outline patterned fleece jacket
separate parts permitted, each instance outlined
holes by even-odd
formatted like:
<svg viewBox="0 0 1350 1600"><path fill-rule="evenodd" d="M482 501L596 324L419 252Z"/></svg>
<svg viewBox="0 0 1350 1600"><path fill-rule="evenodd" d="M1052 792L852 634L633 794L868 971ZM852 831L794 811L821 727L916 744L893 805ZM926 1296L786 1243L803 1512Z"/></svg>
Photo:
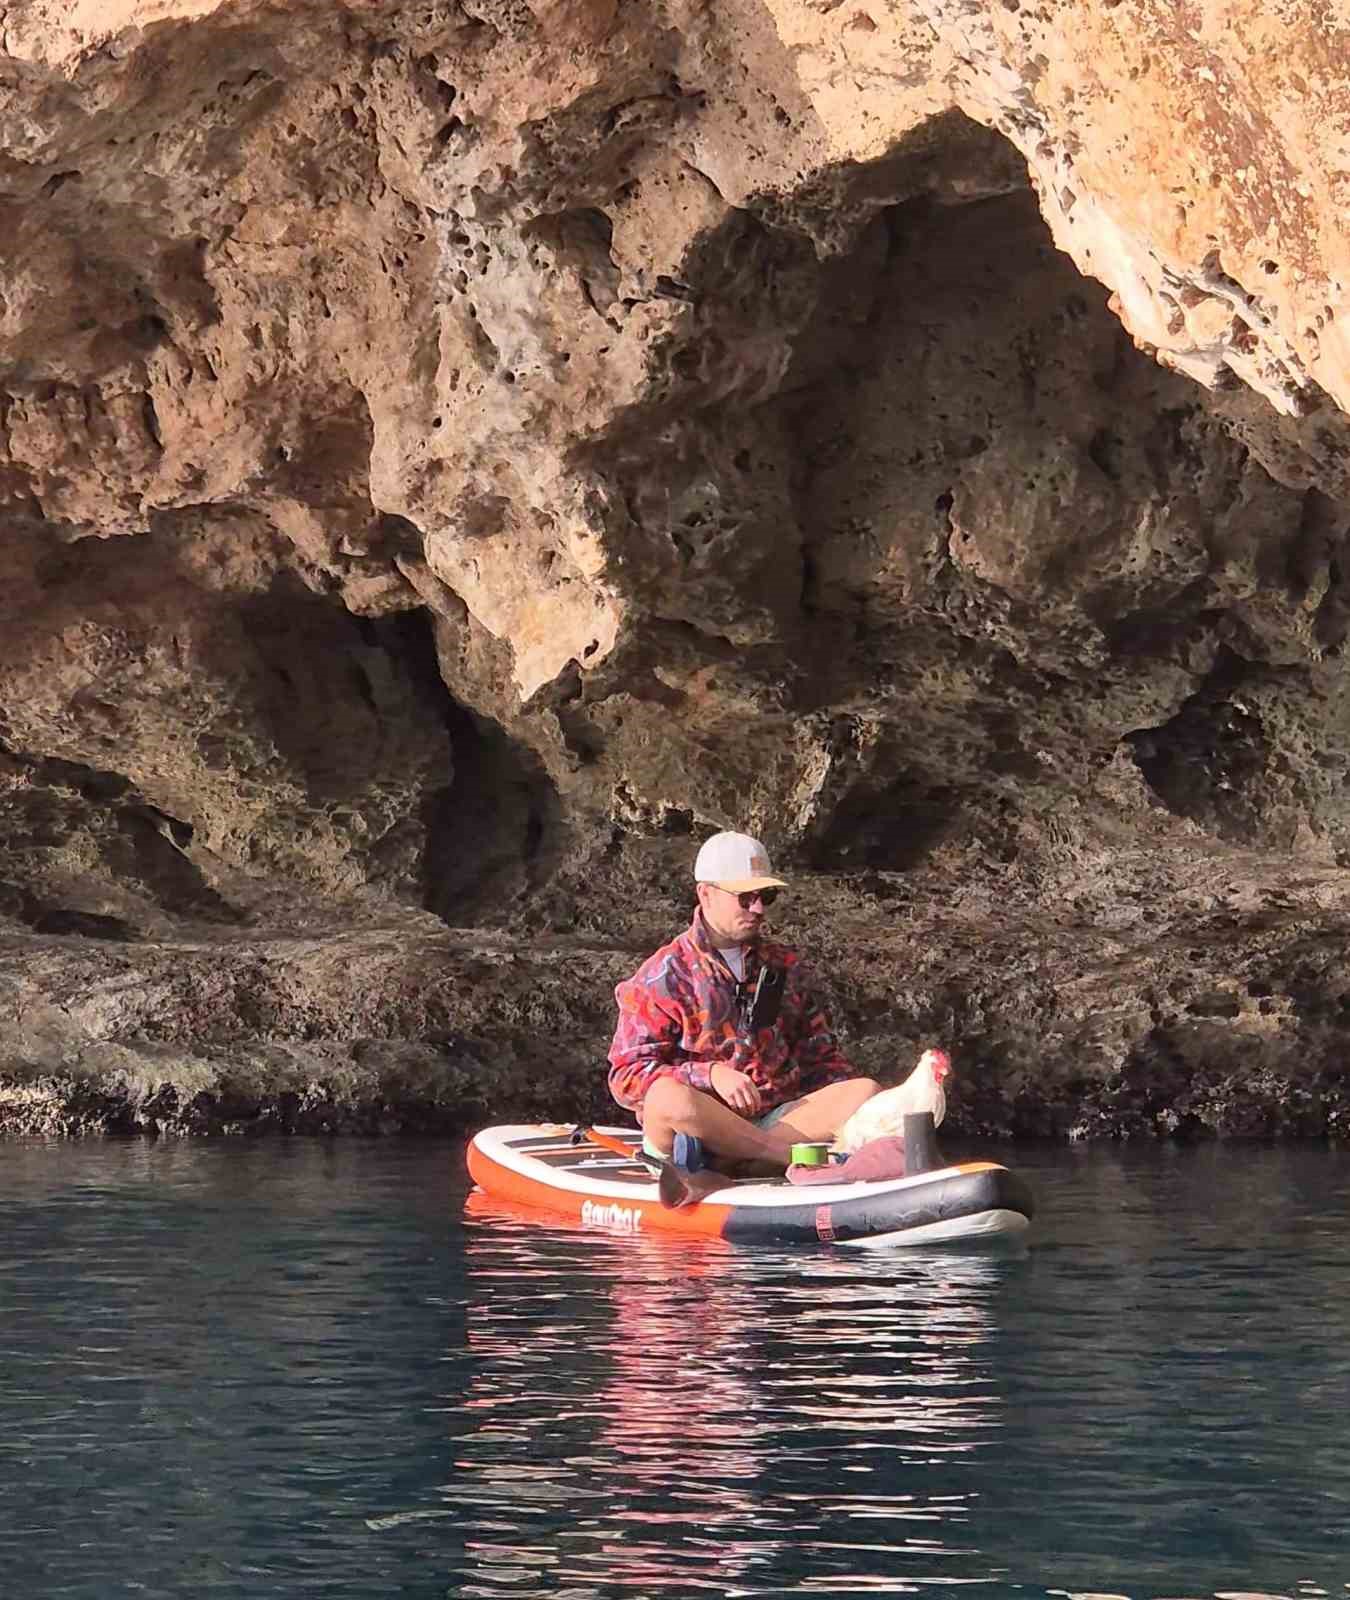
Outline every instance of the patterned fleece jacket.
<svg viewBox="0 0 1350 1600"><path fill-rule="evenodd" d="M688 930L654 953L631 978L617 985L618 1024L610 1052L609 1089L618 1104L636 1113L654 1081L665 1076L710 1093L712 1067L724 1063L746 1073L762 1092L764 1112L825 1085L857 1075L834 1037L823 1008L812 999L797 953L786 946L765 942L745 947L745 991L752 992L761 967L767 964L786 972L780 1015L774 1026L744 1033L736 978L717 951L699 912Z"/></svg>

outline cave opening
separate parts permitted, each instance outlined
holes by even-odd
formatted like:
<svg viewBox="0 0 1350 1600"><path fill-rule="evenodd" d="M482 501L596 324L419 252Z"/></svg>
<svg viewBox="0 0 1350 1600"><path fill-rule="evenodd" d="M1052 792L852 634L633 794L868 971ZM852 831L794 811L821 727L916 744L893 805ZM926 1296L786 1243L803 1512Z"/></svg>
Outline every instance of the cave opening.
<svg viewBox="0 0 1350 1600"><path fill-rule="evenodd" d="M538 757L497 723L458 701L448 690L440 673L431 616L423 610L366 623L383 647L395 655L429 702L436 706L450 743L453 771L450 782L428 789L421 807L425 838L420 887L422 905L450 926L494 926L511 921L513 903L521 893L539 887L555 870L562 848L562 806L558 792Z"/></svg>
<svg viewBox="0 0 1350 1600"><path fill-rule="evenodd" d="M1202 686L1163 724L1130 732L1125 739L1148 786L1167 809L1232 842L1259 842L1262 800L1272 759L1270 738L1253 696L1244 696L1244 686L1259 684L1264 674L1229 648L1220 648L1214 667Z"/></svg>
<svg viewBox="0 0 1350 1600"><path fill-rule="evenodd" d="M1108 293L1056 246L1022 168L998 155L993 135L973 145L974 162L877 210L844 251L821 263L813 311L794 337L791 363L764 415L773 420L776 453L755 440L756 483L774 453L800 576L789 632L801 661L800 708L828 720L844 714L875 730L865 749L825 753L804 845L819 869L914 868L965 833L978 834L996 860L1012 859L1071 794L1083 828L1094 828L1094 785L1131 727L1148 733L1125 741L1148 785L1169 809L1232 841L1256 842L1282 831L1316 778L1272 782L1272 729L1222 696L1223 639L1244 641L1258 670L1292 658L1281 633L1339 580L1340 518L1269 475L1207 391L1137 348L1108 303ZM1187 679L1196 700L1171 729L1157 729L1155 713ZM779 537L777 562L788 567L787 538Z"/></svg>

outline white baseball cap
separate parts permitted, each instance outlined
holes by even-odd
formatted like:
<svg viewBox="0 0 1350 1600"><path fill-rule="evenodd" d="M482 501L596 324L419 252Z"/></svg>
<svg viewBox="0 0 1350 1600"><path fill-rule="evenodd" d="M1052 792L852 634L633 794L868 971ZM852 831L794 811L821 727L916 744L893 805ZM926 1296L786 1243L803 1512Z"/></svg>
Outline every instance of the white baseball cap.
<svg viewBox="0 0 1350 1600"><path fill-rule="evenodd" d="M785 881L773 875L769 856L763 844L753 837L738 832L721 832L709 838L700 849L695 863L694 874L696 882L708 882L733 893L740 893L776 887L786 887Z"/></svg>

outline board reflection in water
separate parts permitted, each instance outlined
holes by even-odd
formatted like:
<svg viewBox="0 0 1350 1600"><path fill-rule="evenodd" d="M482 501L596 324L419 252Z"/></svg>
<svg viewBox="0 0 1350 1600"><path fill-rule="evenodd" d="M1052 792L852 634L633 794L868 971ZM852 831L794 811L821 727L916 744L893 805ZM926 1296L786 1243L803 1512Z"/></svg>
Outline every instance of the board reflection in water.
<svg viewBox="0 0 1350 1600"><path fill-rule="evenodd" d="M475 1508L460 1581L465 1595L499 1595L505 1585L547 1581L570 1594L843 1592L950 1581L969 1550L964 1457L996 1442L1001 1408L988 1361L993 1299L1009 1256L947 1252L859 1261L824 1251L749 1254L717 1242L611 1238L533 1225L481 1200L468 1238L466 1338L473 1362L452 1498Z"/></svg>

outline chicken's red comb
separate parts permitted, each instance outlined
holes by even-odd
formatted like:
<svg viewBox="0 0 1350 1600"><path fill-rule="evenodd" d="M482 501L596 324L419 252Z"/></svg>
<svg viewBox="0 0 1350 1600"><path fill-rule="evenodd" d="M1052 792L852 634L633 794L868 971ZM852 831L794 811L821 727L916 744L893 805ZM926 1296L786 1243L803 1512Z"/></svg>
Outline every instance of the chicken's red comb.
<svg viewBox="0 0 1350 1600"><path fill-rule="evenodd" d="M939 1048L929 1048L923 1053L923 1057L928 1063L935 1077L939 1080L951 1074L952 1070L951 1058L947 1052Z"/></svg>

